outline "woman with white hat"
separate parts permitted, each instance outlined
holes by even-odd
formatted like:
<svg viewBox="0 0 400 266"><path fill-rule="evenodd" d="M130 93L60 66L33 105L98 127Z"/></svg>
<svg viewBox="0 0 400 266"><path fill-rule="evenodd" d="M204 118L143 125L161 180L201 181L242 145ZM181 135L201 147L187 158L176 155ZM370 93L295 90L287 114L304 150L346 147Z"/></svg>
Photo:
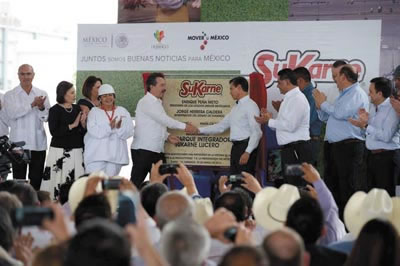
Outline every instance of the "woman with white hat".
<svg viewBox="0 0 400 266"><path fill-rule="evenodd" d="M122 166L129 163L127 143L127 139L133 136L133 125L130 114L125 108L115 105L115 92L112 86L108 84L103 84L99 89L99 93L100 107L93 107L89 113L87 120L87 133L84 138L85 147L84 158L86 172L89 173L96 171L103 171L109 176L113 176L118 175Z"/></svg>

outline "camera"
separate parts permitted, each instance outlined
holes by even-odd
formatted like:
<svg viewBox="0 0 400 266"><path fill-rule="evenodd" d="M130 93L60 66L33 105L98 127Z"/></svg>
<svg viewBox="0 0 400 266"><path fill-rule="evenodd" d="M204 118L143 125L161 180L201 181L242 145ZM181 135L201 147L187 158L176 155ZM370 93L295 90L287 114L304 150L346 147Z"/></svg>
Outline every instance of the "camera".
<svg viewBox="0 0 400 266"><path fill-rule="evenodd" d="M235 242L235 240L237 233L238 230L237 227L232 227L228 228L228 229L224 231L224 236L225 238L230 240L231 242Z"/></svg>
<svg viewBox="0 0 400 266"><path fill-rule="evenodd" d="M29 184L30 182L30 180L24 179L13 179L14 182L18 183Z"/></svg>
<svg viewBox="0 0 400 266"><path fill-rule="evenodd" d="M30 152L22 148L25 144L25 142L14 142L16 143L11 142L7 136L1 136L0 139L0 180L6 180L8 173L10 173L11 163L21 164L25 164L29 163L30 159Z"/></svg>
<svg viewBox="0 0 400 266"><path fill-rule="evenodd" d="M302 169L302 165L300 164L289 164L285 166L284 172L285 176L300 177L301 177L305 174L304 173Z"/></svg>
<svg viewBox="0 0 400 266"><path fill-rule="evenodd" d="M243 176L239 174L235 174L233 175L229 175L228 180L229 183L237 183L241 182L241 181L243 178Z"/></svg>
<svg viewBox="0 0 400 266"><path fill-rule="evenodd" d="M101 181L102 185L102 189L105 190L119 190L121 182L121 179L105 179Z"/></svg>
<svg viewBox="0 0 400 266"><path fill-rule="evenodd" d="M171 175L179 173L177 171L178 165L174 164L163 164L161 165L160 165L159 169L159 173L160 175L169 174Z"/></svg>
<svg viewBox="0 0 400 266"><path fill-rule="evenodd" d="M13 224L17 225L18 226L30 226L35 225L39 226L42 225L42 221L47 218L50 219L54 219L54 214L52 209L51 208L43 207L23 207L21 208L17 208L11 213L12 217Z"/></svg>

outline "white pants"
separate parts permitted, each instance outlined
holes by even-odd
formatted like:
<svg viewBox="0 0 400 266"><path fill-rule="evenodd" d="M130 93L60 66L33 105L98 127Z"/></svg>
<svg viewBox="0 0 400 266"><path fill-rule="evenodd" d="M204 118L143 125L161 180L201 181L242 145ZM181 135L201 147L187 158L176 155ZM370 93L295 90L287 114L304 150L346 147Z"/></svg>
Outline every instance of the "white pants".
<svg viewBox="0 0 400 266"><path fill-rule="evenodd" d="M94 161L96 162L92 162L86 165L85 166L86 173L90 174L90 173L98 171L102 171L106 173L109 177L119 175L119 173L123 165L121 164L117 164L109 162L103 161Z"/></svg>

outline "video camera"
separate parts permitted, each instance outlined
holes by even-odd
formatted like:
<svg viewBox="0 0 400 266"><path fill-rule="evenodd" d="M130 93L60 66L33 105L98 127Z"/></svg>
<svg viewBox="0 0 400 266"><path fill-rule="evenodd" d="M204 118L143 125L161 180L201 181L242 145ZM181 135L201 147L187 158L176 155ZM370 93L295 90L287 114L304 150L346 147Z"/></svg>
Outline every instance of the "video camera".
<svg viewBox="0 0 400 266"><path fill-rule="evenodd" d="M10 172L11 167L11 163L21 164L25 163L29 163L30 159L30 152L25 150L22 148L25 144L25 142L14 142L16 143L11 142L7 136L1 136L0 139L0 180L5 180Z"/></svg>

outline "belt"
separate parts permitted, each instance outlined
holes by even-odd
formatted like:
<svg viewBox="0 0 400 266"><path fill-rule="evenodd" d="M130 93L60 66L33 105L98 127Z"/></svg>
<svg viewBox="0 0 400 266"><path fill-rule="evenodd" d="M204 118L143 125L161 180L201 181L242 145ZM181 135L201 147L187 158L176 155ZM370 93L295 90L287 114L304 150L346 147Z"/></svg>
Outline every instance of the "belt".
<svg viewBox="0 0 400 266"><path fill-rule="evenodd" d="M248 142L249 140L249 138L246 139L237 141L234 140L230 141L234 144L233 145L243 144Z"/></svg>
<svg viewBox="0 0 400 266"><path fill-rule="evenodd" d="M310 139L316 141L320 141L321 139L321 137L319 136L310 136Z"/></svg>
<svg viewBox="0 0 400 266"><path fill-rule="evenodd" d="M333 145L345 144L354 143L360 143L365 141L354 138L351 138L353 139L346 139L338 142L330 143Z"/></svg>
<svg viewBox="0 0 400 266"><path fill-rule="evenodd" d="M293 142L283 145L283 147L289 147L299 144L304 144L310 142L307 140L308 141L302 140Z"/></svg>
<svg viewBox="0 0 400 266"><path fill-rule="evenodd" d="M374 150L369 150L371 154L377 154L385 152L392 151L392 150L381 149L378 149Z"/></svg>

